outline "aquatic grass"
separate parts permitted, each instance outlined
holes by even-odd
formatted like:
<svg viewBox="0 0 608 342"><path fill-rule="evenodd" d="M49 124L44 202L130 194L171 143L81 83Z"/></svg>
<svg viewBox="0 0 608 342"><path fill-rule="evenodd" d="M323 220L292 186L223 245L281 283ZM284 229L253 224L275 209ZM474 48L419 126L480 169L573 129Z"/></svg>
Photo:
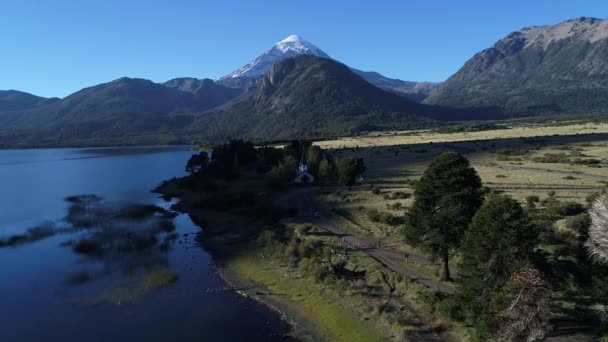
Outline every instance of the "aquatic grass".
<svg viewBox="0 0 608 342"><path fill-rule="evenodd" d="M74 286L82 285L90 281L92 279L91 278L90 274L86 271L79 271L72 274L68 277L68 284Z"/></svg>
<svg viewBox="0 0 608 342"><path fill-rule="evenodd" d="M152 270L144 276L140 286L146 292L168 286L174 283L178 280L178 274L174 271L166 267L157 267Z"/></svg>
<svg viewBox="0 0 608 342"><path fill-rule="evenodd" d="M0 238L0 248L7 247L13 247L24 244L38 241L54 235L58 232L57 228L53 222L46 222L38 226L28 229L25 233L13 235L7 238Z"/></svg>
<svg viewBox="0 0 608 342"><path fill-rule="evenodd" d="M172 285L178 280L179 276L175 271L164 265L158 265L143 274L125 276L119 279L108 288L97 295L87 298L82 302L86 306L93 306L105 304L117 306L133 304L144 297L148 295L152 292Z"/></svg>

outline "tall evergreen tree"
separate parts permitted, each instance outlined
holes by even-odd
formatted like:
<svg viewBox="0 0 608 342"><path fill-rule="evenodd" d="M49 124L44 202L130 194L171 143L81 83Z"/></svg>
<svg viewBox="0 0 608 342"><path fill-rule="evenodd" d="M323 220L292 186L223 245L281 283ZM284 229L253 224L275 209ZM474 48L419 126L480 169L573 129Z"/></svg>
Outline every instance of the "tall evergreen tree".
<svg viewBox="0 0 608 342"><path fill-rule="evenodd" d="M326 157L321 160L319 164L319 168L318 175L319 181L322 186L335 179L335 171L333 163L333 161L326 156Z"/></svg>
<svg viewBox="0 0 608 342"><path fill-rule="evenodd" d="M365 172L365 166L364 162L362 158L348 157L344 157L337 160L336 171L339 182L344 185L349 186L349 188L356 183L356 178Z"/></svg>
<svg viewBox="0 0 608 342"><path fill-rule="evenodd" d="M538 241L538 237L525 211L517 201L505 196L494 195L488 199L475 215L462 243L461 252L461 262L459 266L459 286L458 291L464 305L469 322L477 326L482 334L494 332L497 327L497 314L508 304L503 289L513 274L530 264Z"/></svg>
<svg viewBox="0 0 608 342"><path fill-rule="evenodd" d="M483 201L483 193L480 179L475 169L471 167L467 159L456 153L447 152L439 155L431 163L415 186L414 193L414 202L409 213L409 221L405 230L407 240L411 243L424 249L442 261L442 280L451 280L449 268L449 259L452 252L460 246L461 240L473 216Z"/></svg>
<svg viewBox="0 0 608 342"><path fill-rule="evenodd" d="M308 168L308 172L317 177L319 176L319 170L320 164L323 158L323 150L318 146L309 146L306 150L305 162L306 162Z"/></svg>

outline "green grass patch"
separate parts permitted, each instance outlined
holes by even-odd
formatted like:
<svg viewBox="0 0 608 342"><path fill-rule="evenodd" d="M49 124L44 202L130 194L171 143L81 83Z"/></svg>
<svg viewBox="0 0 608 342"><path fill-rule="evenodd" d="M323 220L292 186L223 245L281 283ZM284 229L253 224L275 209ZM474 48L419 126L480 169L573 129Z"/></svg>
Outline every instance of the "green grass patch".
<svg viewBox="0 0 608 342"><path fill-rule="evenodd" d="M235 258L229 262L229 267L241 276L262 284L272 293L288 297L304 315L311 318L332 341L384 341L387 337L369 322L362 320L355 314L339 304L330 291L326 291L322 294L318 293L320 287L306 278L288 279L276 268L268 266L268 262L257 257L252 257L248 255L244 255Z"/></svg>

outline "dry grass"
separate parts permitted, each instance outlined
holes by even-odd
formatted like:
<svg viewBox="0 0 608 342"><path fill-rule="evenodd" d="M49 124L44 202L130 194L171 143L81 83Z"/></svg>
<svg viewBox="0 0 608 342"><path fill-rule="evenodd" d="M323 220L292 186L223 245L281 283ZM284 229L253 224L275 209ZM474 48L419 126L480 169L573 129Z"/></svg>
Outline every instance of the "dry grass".
<svg viewBox="0 0 608 342"><path fill-rule="evenodd" d="M342 149L331 150L336 157L351 155L362 156L365 160L367 169L364 179L364 183L376 185L384 191L400 189L411 192L410 183L418 179L431 160L441 152L452 151L460 153L469 159L480 175L484 184L494 190L508 194L522 201L529 195L546 196L548 192L555 191L558 198L584 202L586 196L601 189L608 180L608 135L576 135L574 136L554 136L531 139L506 139L444 143L401 145L397 146ZM568 161L555 163L542 163L537 160L547 154L561 154L568 156ZM380 197L361 205L383 207L396 201L383 201ZM600 161L599 165L584 165L573 162L579 160L594 160Z"/></svg>
<svg viewBox="0 0 608 342"><path fill-rule="evenodd" d="M315 145L328 149L362 147L372 147L402 145L455 142L512 138L538 137L560 135L588 134L597 133L608 133L608 123L574 123L571 125L561 125L557 126L537 125L532 124L524 125L516 125L509 129L503 129L474 132L444 133L437 133L427 130L380 132L372 132L365 135L354 137L347 137L331 140L315 142Z"/></svg>

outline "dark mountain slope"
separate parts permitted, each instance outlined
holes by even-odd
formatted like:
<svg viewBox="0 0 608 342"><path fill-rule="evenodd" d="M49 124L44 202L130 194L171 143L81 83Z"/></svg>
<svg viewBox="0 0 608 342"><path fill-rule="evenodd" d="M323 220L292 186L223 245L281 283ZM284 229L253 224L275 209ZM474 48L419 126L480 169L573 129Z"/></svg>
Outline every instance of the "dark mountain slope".
<svg viewBox="0 0 608 342"><path fill-rule="evenodd" d="M194 118L192 113L202 112L222 104L239 95L241 91L217 85L212 80L177 79L161 84L142 79L122 78L114 81L83 89L65 98L46 105L0 117L0 132L4 137L0 143L24 143L37 144L38 140L55 141L71 141L77 139L110 139L138 135L163 134L172 134L183 129L192 123ZM9 134L12 138L8 141Z"/></svg>
<svg viewBox="0 0 608 342"><path fill-rule="evenodd" d="M0 113L5 112L21 111L51 104L60 100L55 98L46 98L37 96L27 93L19 91L13 90L9 90L5 91L0 91Z"/></svg>
<svg viewBox="0 0 608 342"><path fill-rule="evenodd" d="M220 140L232 137L258 138L263 140L276 139L287 139L297 137L325 137L354 134L363 131L377 129L398 129L428 127L432 123L433 119L455 119L470 114L463 111L458 111L422 105L402 97L377 88L356 74L348 67L333 60L307 55L302 55L278 61L260 81L258 87L243 95L228 106L201 115L189 131L204 139Z"/></svg>

